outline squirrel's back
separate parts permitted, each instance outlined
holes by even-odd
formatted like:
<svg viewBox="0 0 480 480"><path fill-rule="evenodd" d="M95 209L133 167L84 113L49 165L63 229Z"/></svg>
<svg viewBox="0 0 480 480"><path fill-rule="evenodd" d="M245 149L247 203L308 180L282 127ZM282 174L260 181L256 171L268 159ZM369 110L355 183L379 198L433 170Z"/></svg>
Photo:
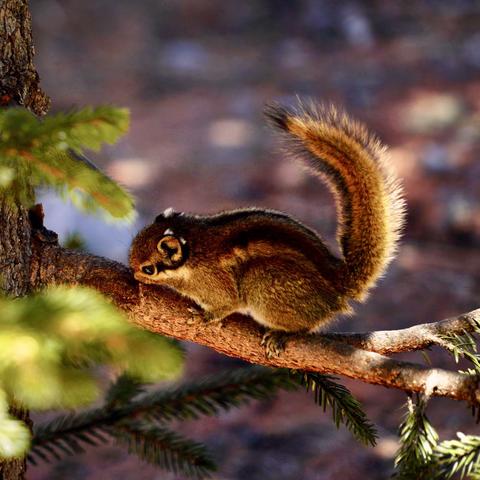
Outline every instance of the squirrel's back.
<svg viewBox="0 0 480 480"><path fill-rule="evenodd" d="M274 125L284 131L288 151L298 157L316 174L325 180L335 196L338 212L338 225L337 234L344 260L340 273L345 295L361 301L385 270L395 253L404 221L405 207L400 184L389 168L386 149L365 127L334 108L300 104L298 108L290 109L275 105L267 107L266 113Z"/></svg>

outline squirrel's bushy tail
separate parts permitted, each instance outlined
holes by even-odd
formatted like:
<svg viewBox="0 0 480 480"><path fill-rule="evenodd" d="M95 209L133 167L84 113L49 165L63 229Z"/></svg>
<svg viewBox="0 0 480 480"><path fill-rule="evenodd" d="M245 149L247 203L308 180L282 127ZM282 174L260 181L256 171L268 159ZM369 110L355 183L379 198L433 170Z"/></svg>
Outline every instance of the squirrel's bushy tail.
<svg viewBox="0 0 480 480"><path fill-rule="evenodd" d="M404 221L405 207L400 184L390 171L386 162L386 148L360 124L334 108L300 104L297 108L291 109L276 105L266 107L266 114L274 124L286 133L288 151L301 158L313 172L326 180L336 199L339 220L337 235L344 259L340 277L347 296L361 301L385 270L395 253Z"/></svg>

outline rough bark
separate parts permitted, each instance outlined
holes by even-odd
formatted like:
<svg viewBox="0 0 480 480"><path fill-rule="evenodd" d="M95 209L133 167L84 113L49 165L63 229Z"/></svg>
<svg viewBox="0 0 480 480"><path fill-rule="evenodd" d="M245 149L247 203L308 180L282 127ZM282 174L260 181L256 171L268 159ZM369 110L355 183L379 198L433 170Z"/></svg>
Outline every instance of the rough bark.
<svg viewBox="0 0 480 480"><path fill-rule="evenodd" d="M4 293L15 297L27 294L30 290L29 276L31 251L30 242L30 227L26 210L10 201L0 197L0 256L1 286ZM1 478L7 480L24 478L26 467L24 458L8 461L0 462L0 470ZM28 411L17 405L11 405L11 411L16 417L29 423Z"/></svg>
<svg viewBox="0 0 480 480"><path fill-rule="evenodd" d="M0 6L0 105L7 105L16 104L21 105L38 115L46 114L50 104L50 98L39 88L39 77L33 63L34 47L32 38L31 19L27 0L2 0Z"/></svg>
<svg viewBox="0 0 480 480"><path fill-rule="evenodd" d="M33 63L34 49L32 40L31 19L27 0L1 0L0 5L0 106L21 105L38 115L43 115L48 109L50 100L39 87L39 78ZM31 250L30 239L30 226L25 208L4 198L0 198L0 260L1 286L3 293L15 297L27 294L31 289L29 278ZM25 459L15 459L15 460L0 462L0 475L3 480L16 480L25 478L26 466ZM10 410L13 415L30 425L28 411L16 404L12 404Z"/></svg>
<svg viewBox="0 0 480 480"><path fill-rule="evenodd" d="M446 322L415 327L409 331L375 332L361 334L301 335L290 338L284 353L277 358L268 359L260 342L263 332L262 327L245 317L236 315L228 319L224 327L214 324L206 324L200 319L193 318L191 311L193 304L170 289L163 287L140 284L135 281L129 269L119 263L99 257L64 249L55 244L36 240L32 261L32 283L38 285L67 283L85 285L96 289L110 297L119 308L123 309L134 323L149 330L176 338L195 342L209 347L221 353L264 365L343 375L370 383L411 392L420 392L476 403L480 396L477 384L477 378L450 371L397 360L355 346L374 348L385 351L406 351L422 348L434 342L434 336L420 335L417 343L416 338L418 331L442 332ZM456 320L447 320L456 332L471 328L470 317L465 316ZM398 348L394 348L395 338L399 339Z"/></svg>
<svg viewBox="0 0 480 480"><path fill-rule="evenodd" d="M444 345L444 335L455 333L460 334L474 331L474 325L480 325L480 308L476 310L454 317L435 322L416 325L408 328L392 331L392 330L369 332L347 333L330 333L322 335L326 338L340 342L344 342L361 349L383 354L387 354L425 349L433 345Z"/></svg>

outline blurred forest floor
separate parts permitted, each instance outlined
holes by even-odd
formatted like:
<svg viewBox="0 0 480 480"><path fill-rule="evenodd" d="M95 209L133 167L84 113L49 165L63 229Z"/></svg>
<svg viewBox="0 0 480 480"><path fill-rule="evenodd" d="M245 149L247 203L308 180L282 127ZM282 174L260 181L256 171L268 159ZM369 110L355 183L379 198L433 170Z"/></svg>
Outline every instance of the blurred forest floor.
<svg viewBox="0 0 480 480"><path fill-rule="evenodd" d="M336 322L335 330L362 330L396 328L442 319L480 306L480 3L472 0L399 2L321 0L224 2L220 0L137 1L117 0L37 0L31 2L38 66L44 88L53 98L53 111L91 104L110 103L132 109L132 131L121 143L94 157L97 163L136 195L141 216L134 228L111 227L83 217L46 195L47 225L62 234L80 230L93 252L125 259L130 239L139 227L168 206L184 211L207 212L248 205L264 206L289 212L321 232L334 245L335 213L332 199L326 188L300 170L280 153L277 142L262 118L263 105L271 100L290 101L295 94L338 104L369 126L390 148L392 160L405 185L409 216L405 238L398 257L366 305L358 306L356 316ZM329 416L316 407L310 395L285 394L269 402L253 404L213 419L197 421L183 426L191 437L207 443L221 467L216 480L276 480L387 479L391 471L405 394L346 380L346 384L364 404L369 417L377 424L381 437L376 448L361 448L345 429L335 430ZM50 465L30 469L29 479L181 479L147 466L111 446ZM444 440L458 431L479 434L467 409L448 400L432 400L428 414ZM235 367L240 363L191 344L187 372L194 375ZM433 351L431 357L435 365L456 368L446 354ZM420 353L402 357L424 362Z"/></svg>

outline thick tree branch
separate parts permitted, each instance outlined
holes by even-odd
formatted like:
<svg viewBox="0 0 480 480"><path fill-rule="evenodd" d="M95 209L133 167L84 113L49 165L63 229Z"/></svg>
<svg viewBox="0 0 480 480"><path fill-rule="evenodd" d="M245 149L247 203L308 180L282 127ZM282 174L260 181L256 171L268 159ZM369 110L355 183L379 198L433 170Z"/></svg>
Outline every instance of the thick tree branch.
<svg viewBox="0 0 480 480"><path fill-rule="evenodd" d="M384 339L386 332L366 334L308 335L292 337L287 343L285 352L279 358L267 359L260 343L263 331L255 322L239 315L232 316L223 328L213 324L206 324L197 319L192 321L191 302L165 287L140 284L134 280L128 268L116 262L79 252L62 249L55 242L49 243L37 239L34 243L34 257L32 265L32 283L39 285L68 283L90 286L110 297L119 307L125 311L133 322L146 329L180 339L192 341L209 347L221 353L264 365L343 375L370 383L411 392L426 392L433 395L474 402L478 401L477 378L457 373L393 359L357 348L347 342L355 343L360 337L360 343L371 347L391 344L385 351L394 351L393 343ZM425 325L387 334L403 338L401 350L406 350L408 345L418 348L414 341L407 339L406 332L414 335L422 330L429 330ZM466 328L468 322L460 318L458 326L452 319L448 321L457 331ZM426 334L419 340L426 347Z"/></svg>

